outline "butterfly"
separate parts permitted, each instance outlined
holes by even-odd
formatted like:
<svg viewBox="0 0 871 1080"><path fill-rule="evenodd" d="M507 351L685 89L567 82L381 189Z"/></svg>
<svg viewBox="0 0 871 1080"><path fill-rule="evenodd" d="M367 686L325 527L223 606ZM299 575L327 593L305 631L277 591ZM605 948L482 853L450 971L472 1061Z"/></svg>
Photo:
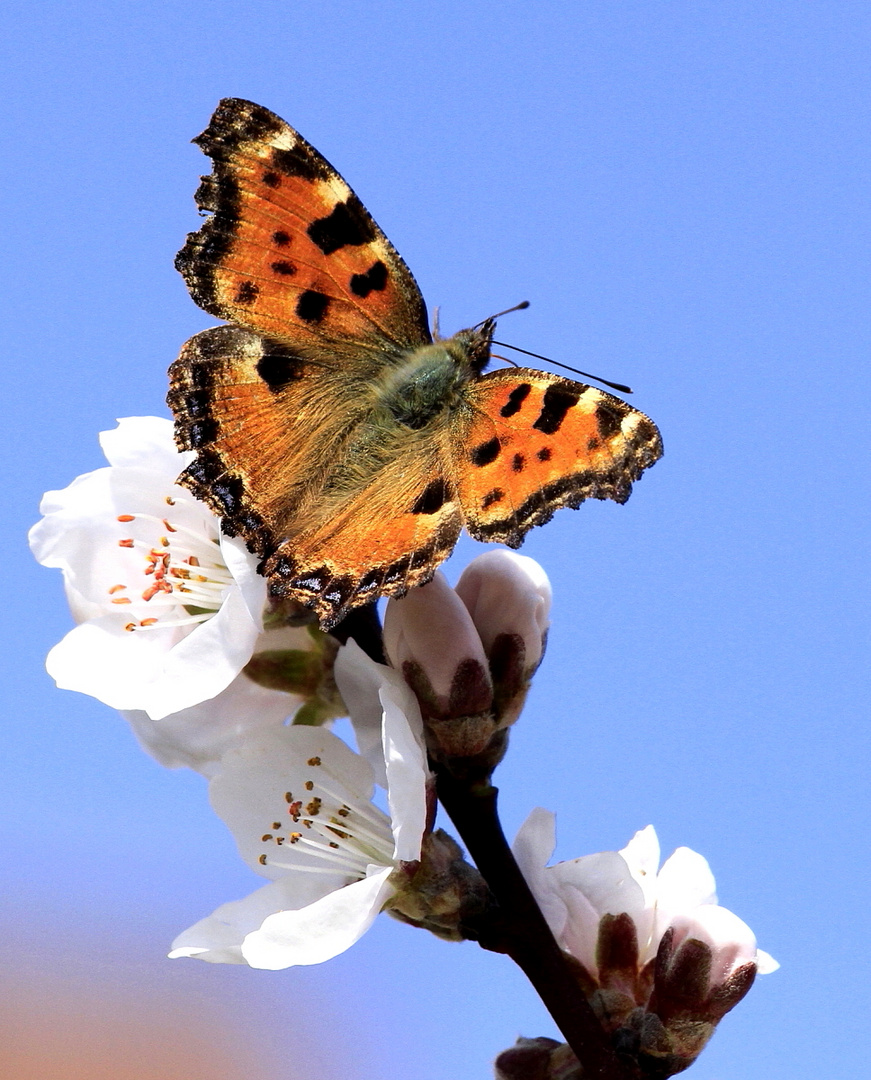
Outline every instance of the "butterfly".
<svg viewBox="0 0 871 1080"><path fill-rule="evenodd" d="M313 147L273 112L243 99L222 99L206 130L194 140L214 163L195 196L207 219L178 254L176 263L196 304L230 324L202 331L187 342L170 369L169 405L175 416L177 446L197 454L178 480L221 516L223 532L245 538L274 597L290 598L313 610L326 630L359 606L427 582L452 550L463 527L476 539L518 547L529 529L588 498L627 500L633 481L662 454L659 432L651 419L604 391L541 371L514 367L487 372L494 319L446 338L431 336L423 298L410 270L345 181Z"/></svg>

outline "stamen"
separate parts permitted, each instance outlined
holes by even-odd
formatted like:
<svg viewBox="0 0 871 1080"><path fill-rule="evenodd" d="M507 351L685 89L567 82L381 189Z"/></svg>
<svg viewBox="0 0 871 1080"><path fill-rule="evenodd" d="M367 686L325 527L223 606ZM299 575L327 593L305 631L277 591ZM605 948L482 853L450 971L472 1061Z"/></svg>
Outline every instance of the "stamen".
<svg viewBox="0 0 871 1080"><path fill-rule="evenodd" d="M120 547L141 552L144 558L140 571L149 584L140 593L133 580L114 584L107 590L113 604L147 603L155 615L126 625L125 629L132 630L196 625L209 619L220 607L227 587L233 583L233 577L221 560L217 539L194 529L172 523L168 519L149 514L117 514L117 520L123 523L138 522L156 525L154 540L150 543L134 537L126 537L118 541ZM126 591L130 586L140 595L131 597L114 595ZM175 505L176 499L166 497L167 506Z"/></svg>

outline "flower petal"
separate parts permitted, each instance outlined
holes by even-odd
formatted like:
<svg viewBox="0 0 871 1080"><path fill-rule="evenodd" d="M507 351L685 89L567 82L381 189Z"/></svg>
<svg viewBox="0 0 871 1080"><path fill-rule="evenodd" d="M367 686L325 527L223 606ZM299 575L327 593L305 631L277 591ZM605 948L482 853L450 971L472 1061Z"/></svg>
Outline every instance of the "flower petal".
<svg viewBox="0 0 871 1080"><path fill-rule="evenodd" d="M144 711L126 710L121 713L130 724L141 746L161 764L169 768L188 767L208 777L214 776L219 770L222 757L261 727L279 726L298 709L302 699L294 695L268 689L255 683L242 673L223 691L214 698L158 720L153 720Z"/></svg>
<svg viewBox="0 0 871 1080"><path fill-rule="evenodd" d="M370 876L329 893L321 899L298 910L280 911L266 918L259 929L248 934L242 944L242 956L251 967L275 970L295 965L309 965L323 962L343 952L358 940L369 927L394 890L389 880L393 868L381 868Z"/></svg>
<svg viewBox="0 0 871 1080"><path fill-rule="evenodd" d="M250 618L260 632L263 628L263 615L267 600L267 582L265 577L257 572L257 560L253 559L241 537L229 537L222 533L220 539L220 547L222 559L240 590Z"/></svg>
<svg viewBox="0 0 871 1080"><path fill-rule="evenodd" d="M257 930L268 917L276 912L314 903L333 887L314 875L299 875L291 879L287 878L267 884L244 898L223 904L211 914L178 935L172 944L169 958L192 957L213 963L247 963L241 949L246 935Z"/></svg>
<svg viewBox="0 0 871 1080"><path fill-rule="evenodd" d="M715 879L705 858L687 847L680 847L663 864L656 881L656 906L649 951L645 952L642 944L643 959L655 954L659 942L665 932L679 914L692 917L699 905L716 905Z"/></svg>
<svg viewBox="0 0 871 1080"><path fill-rule="evenodd" d="M100 433L99 438L101 448L109 464L114 467L141 467L146 461L154 471L164 472L173 482L195 455L194 451L181 453L175 447L173 421L163 417L146 416L119 418L117 428Z"/></svg>
<svg viewBox="0 0 871 1080"><path fill-rule="evenodd" d="M288 791L294 799L305 798L307 782L315 769L328 779L339 801L368 803L374 790L372 771L367 762L330 731L320 727L293 726L263 729L251 734L240 747L227 752L223 759L221 772L210 782L210 799L214 809L230 828L243 859L259 874L276 880L294 871L278 859L264 864L260 857L264 851L262 837L273 821L280 822L282 830L288 823ZM313 867L322 872L325 863L298 844L286 856L295 868ZM354 875L333 868L325 877L334 889L345 885Z"/></svg>
<svg viewBox="0 0 871 1080"><path fill-rule="evenodd" d="M691 913L676 916L671 924L675 929L674 945L679 948L681 942L688 939L695 939L709 946L712 954L709 986L714 987L721 986L736 969L749 962L756 962L757 954L756 938L749 926L736 915L727 909L715 904L705 904L696 907Z"/></svg>
<svg viewBox="0 0 871 1080"><path fill-rule="evenodd" d="M395 858L400 861L414 861L420 858L421 844L427 821L426 789L429 776L420 711L416 698L408 686L399 680L391 679L384 682L379 693L383 711L383 755L386 766L388 800L395 843Z"/></svg>
<svg viewBox="0 0 871 1080"><path fill-rule="evenodd" d="M367 656L352 638L339 649L334 666L334 676L341 696L350 716L359 751L373 767L376 783L386 788L387 780L382 740L382 728L383 708L379 694L380 688L389 680L404 683L398 675L384 665L377 663Z"/></svg>
<svg viewBox="0 0 871 1080"><path fill-rule="evenodd" d="M538 806L532 810L518 831L512 846L514 856L553 934L560 943L567 919L567 906L558 889L558 879L552 877L546 868L556 846L555 817L553 813Z"/></svg>

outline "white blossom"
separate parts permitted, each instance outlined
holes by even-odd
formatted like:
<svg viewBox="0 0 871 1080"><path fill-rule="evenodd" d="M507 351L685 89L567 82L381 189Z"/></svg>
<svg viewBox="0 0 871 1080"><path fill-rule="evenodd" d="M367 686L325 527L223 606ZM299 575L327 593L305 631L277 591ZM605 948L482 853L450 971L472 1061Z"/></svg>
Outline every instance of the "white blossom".
<svg viewBox="0 0 871 1080"><path fill-rule="evenodd" d="M672 950L691 937L708 945L712 954L710 979L723 984L742 964L753 963L760 974L774 971L780 965L756 946L755 935L741 919L717 904L714 879L706 860L691 849L681 846L659 869L660 845L652 825L638 832L622 851L599 853L547 866L555 845L554 815L540 808L533 811L519 831L513 848L518 862L559 944L579 961L593 978L602 980L607 973L600 970L597 955L603 916L629 915L636 930L638 950L637 965L639 972L655 958L666 934L670 929Z"/></svg>
<svg viewBox="0 0 871 1080"><path fill-rule="evenodd" d="M253 732L261 728L281 726L296 713L305 700L300 695L267 688L256 683L243 671L216 697L155 721L143 711L122 710L122 715L129 723L140 745L161 764L169 768L188 767L210 778L219 771L222 758L231 749L242 744ZM305 628L282 627L265 631L257 640L255 652L284 649L305 650L311 647L311 638Z"/></svg>
<svg viewBox="0 0 871 1080"><path fill-rule="evenodd" d="M367 659L356 646L343 647L354 655L350 666L369 667L381 701L381 754L390 814L373 803L374 773L370 763L327 729L307 727L264 728L249 735L240 746L227 752L209 788L213 806L232 831L244 861L271 882L246 898L226 904L176 938L170 955L274 969L323 962L348 948L365 932L402 882L403 868L418 861L427 820L427 768L419 713L411 693L398 688L393 673ZM359 706L354 696L346 702L353 717ZM364 729L371 701L363 701Z"/></svg>
<svg viewBox="0 0 871 1080"><path fill-rule="evenodd" d="M218 695L234 681L251 656L261 630L267 584L256 571L256 560L239 540L221 535L219 518L175 480L193 455L176 451L170 421L154 417L120 419L118 427L99 436L109 466L76 478L66 489L46 493L40 508L44 517L30 532L31 549L42 564L62 569L68 601L77 624L49 654L46 667L60 687L87 693L118 709L142 711L155 720L178 713Z"/></svg>

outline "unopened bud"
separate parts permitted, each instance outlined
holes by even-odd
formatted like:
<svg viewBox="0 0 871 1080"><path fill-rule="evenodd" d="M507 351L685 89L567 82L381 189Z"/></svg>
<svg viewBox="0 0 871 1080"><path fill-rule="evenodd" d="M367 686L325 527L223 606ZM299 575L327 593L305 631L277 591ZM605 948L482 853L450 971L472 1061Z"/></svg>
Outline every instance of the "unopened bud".
<svg viewBox="0 0 871 1080"><path fill-rule="evenodd" d="M388 601L384 624L385 650L393 666L399 670L419 700L431 751L448 756L473 756L486 749L497 727L492 714L493 688L486 655L469 612L442 574L438 573L430 583L412 591L404 599Z"/></svg>
<svg viewBox="0 0 871 1080"><path fill-rule="evenodd" d="M520 1037L514 1046L502 1052L497 1058L495 1064L495 1080L583 1080L583 1069L568 1045L546 1037L532 1038Z"/></svg>
<svg viewBox="0 0 871 1080"><path fill-rule="evenodd" d="M511 726L521 711L531 678L541 661L546 643L551 597L550 584L544 571L533 559L502 549L487 552L473 560L460 577L456 591L469 611L487 657L494 688L495 708L502 727Z"/></svg>
<svg viewBox="0 0 871 1080"><path fill-rule="evenodd" d="M508 728L519 715L533 674L541 660L546 639L551 593L546 574L533 560L502 550L488 552L471 561L454 591L439 572L429 585L411 591L405 598L388 602L383 638L387 655L417 695L427 728L430 751L437 758L476 758L479 771L490 772L505 751Z"/></svg>

